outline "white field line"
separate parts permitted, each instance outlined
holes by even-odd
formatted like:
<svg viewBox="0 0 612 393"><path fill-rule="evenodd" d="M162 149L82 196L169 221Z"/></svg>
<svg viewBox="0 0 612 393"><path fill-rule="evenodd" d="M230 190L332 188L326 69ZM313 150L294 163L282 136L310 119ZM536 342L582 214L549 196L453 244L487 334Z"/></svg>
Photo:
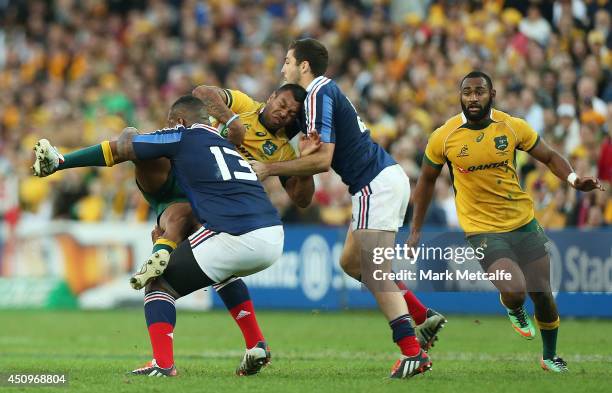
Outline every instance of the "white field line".
<svg viewBox="0 0 612 393"><path fill-rule="evenodd" d="M338 351L332 350L300 352L296 351L272 351L273 360L305 361L328 360L355 360L366 359L376 361L388 361L393 359L397 356L397 352L380 352ZM539 355L524 353L505 353L495 354L472 352L449 352L433 350L430 355L434 362L438 360L444 361L497 362L524 361L533 361ZM23 352L0 351L0 356L5 357L32 358L73 359L77 360L96 359L114 360L138 358L142 358L141 352L147 352L139 350L137 354L119 353L84 353L74 354ZM174 353L177 358L194 360L201 359L240 359L244 354L244 350L210 350L198 352L181 353L180 349ZM592 354L568 354L562 353L561 356L570 363L604 362L612 364L612 355Z"/></svg>

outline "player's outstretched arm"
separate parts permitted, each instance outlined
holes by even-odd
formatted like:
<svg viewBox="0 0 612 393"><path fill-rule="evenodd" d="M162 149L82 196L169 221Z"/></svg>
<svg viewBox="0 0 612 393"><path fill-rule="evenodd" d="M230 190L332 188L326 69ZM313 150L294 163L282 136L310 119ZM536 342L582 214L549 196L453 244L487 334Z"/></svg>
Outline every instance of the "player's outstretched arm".
<svg viewBox="0 0 612 393"><path fill-rule="evenodd" d="M221 123L225 124L228 128L228 132L227 139L236 146L239 146L243 143L246 131L245 127L240 121L237 114L234 114L230 109L228 103L229 98L224 90L218 87L212 86L201 85L192 90L192 95L202 100L206 111Z"/></svg>
<svg viewBox="0 0 612 393"><path fill-rule="evenodd" d="M604 190L603 186L597 178L593 177L579 177L573 170L567 159L551 148L544 140L540 138L536 145L529 152L530 155L546 165L551 171L554 174L563 181L568 181L575 189L588 192L595 189Z"/></svg>
<svg viewBox="0 0 612 393"><path fill-rule="evenodd" d="M415 191L414 190L413 197L414 211L411 226L411 233L406 243L410 247L417 247L420 239L420 235L425 216L433 195L436 181L441 171L441 170L424 161L421 167L421 174L418 179Z"/></svg>

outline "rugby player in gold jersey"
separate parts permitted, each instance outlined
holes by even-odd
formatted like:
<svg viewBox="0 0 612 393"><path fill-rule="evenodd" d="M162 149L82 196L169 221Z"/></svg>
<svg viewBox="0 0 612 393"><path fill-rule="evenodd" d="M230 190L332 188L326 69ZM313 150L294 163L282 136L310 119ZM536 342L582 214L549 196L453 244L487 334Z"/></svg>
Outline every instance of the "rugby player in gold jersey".
<svg viewBox="0 0 612 393"><path fill-rule="evenodd" d="M522 119L514 117L493 108L496 91L489 76L482 72L474 71L464 77L460 86L460 99L462 111L432 133L427 145L421 172L414 195L414 212L408 246L417 248L426 211L431 200L436 180L445 164L449 169L455 193L455 202L460 224L473 248L482 247L484 256L481 261L482 268L488 273L503 271L511 273L512 280L492 281L500 293L500 298L517 333L529 340L535 338L535 329L524 307L525 298L528 293L535 306L535 321L541 332L543 344L542 369L558 372L567 371L567 364L556 353L557 334L560 320L549 282L550 260L545 244L548 240L534 216L533 200L521 189L515 159L517 150L525 151L544 164L558 177L581 192L604 188L596 178L580 176L574 172L567 160L554 150Z"/></svg>

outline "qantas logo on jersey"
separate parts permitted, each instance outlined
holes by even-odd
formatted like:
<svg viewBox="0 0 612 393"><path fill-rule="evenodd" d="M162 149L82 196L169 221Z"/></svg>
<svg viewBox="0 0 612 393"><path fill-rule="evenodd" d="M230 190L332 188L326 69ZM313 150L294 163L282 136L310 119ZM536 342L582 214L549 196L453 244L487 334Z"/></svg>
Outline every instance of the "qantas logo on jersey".
<svg viewBox="0 0 612 393"><path fill-rule="evenodd" d="M509 162L509 160L505 160L499 162L486 164L477 166L471 166L466 169L462 168L458 166L457 167L460 173L470 173L481 170L492 169L507 166Z"/></svg>
<svg viewBox="0 0 612 393"><path fill-rule="evenodd" d="M256 160L256 158L242 146L238 146L236 149L246 158L250 160Z"/></svg>

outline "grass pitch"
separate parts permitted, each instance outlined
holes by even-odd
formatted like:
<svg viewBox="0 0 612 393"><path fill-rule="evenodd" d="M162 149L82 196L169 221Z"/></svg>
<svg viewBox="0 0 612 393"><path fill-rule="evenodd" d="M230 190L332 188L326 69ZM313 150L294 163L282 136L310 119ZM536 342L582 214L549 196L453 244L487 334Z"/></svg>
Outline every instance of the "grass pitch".
<svg viewBox="0 0 612 393"><path fill-rule="evenodd" d="M124 374L152 358L142 310L94 311L0 311L0 373L69 373L69 384L63 387L46 387L44 391L93 392L263 392L465 392L572 392L609 392L612 375L612 321L578 320L562 320L559 338L559 353L568 363L571 372L563 375L542 372L538 363L541 351L541 339L527 341L517 335L505 317L451 316L435 348L430 352L433 362L433 371L408 380L388 380L388 372L398 353L391 341L391 332L381 314L373 312L310 313L302 312L258 312L259 321L272 349L273 362L258 375L251 377L236 377L233 372L243 354L243 341L239 331L227 313L220 311L200 313L178 311L175 335L175 358L180 377L171 379L135 377ZM10 387L0 385L0 393L12 391L30 391L34 388Z"/></svg>

